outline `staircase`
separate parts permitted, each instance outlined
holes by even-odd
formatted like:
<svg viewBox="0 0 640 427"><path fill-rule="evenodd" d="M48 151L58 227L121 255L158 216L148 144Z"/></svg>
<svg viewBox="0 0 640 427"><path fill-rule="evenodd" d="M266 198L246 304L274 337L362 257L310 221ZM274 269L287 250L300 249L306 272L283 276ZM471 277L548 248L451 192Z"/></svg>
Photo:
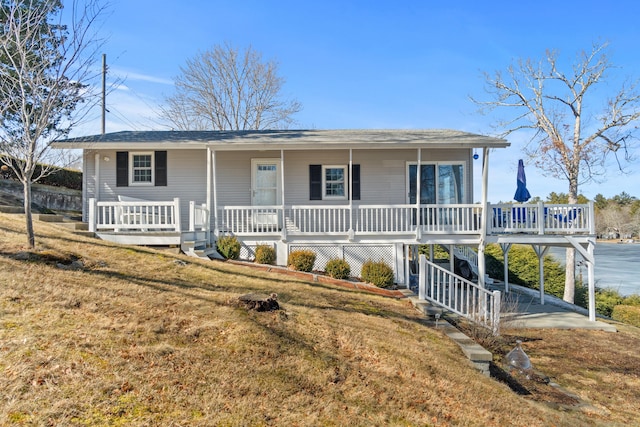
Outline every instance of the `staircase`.
<svg viewBox="0 0 640 427"><path fill-rule="evenodd" d="M70 230L73 234L86 236L87 237L96 237L95 233L88 231L88 224L84 222L58 214L33 214L32 216L33 220L50 223L64 228Z"/></svg>
<svg viewBox="0 0 640 427"><path fill-rule="evenodd" d="M203 231L191 231L182 233L181 243L180 248L184 254L202 259L209 259L213 258L218 259L224 259L217 251L215 247L209 246L207 233Z"/></svg>

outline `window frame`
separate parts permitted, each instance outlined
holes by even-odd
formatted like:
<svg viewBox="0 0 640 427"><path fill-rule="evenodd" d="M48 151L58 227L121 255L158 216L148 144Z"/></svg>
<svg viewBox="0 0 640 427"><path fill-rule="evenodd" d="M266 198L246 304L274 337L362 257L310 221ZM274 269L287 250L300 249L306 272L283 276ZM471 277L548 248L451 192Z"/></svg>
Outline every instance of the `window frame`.
<svg viewBox="0 0 640 427"><path fill-rule="evenodd" d="M322 200L347 200L349 191L348 186L349 178L347 165L326 165L322 164ZM343 169L343 190L344 195L340 196L336 195L327 195L327 184L326 173L327 169Z"/></svg>
<svg viewBox="0 0 640 427"><path fill-rule="evenodd" d="M453 203L456 204L465 204L469 200L468 195L469 189L467 187L469 183L467 181L468 167L468 163L462 160L450 161L424 161L420 162L420 166L434 166L434 190L435 204L443 204L440 199L440 181L439 166L462 166L462 180L461 203ZM406 202L410 204L410 167L419 165L417 161L406 161ZM416 195L416 199L420 201L420 195Z"/></svg>
<svg viewBox="0 0 640 427"><path fill-rule="evenodd" d="M129 152L129 186L155 186L155 154L152 150L148 152L145 151L141 152ZM149 167L141 168L134 168L134 156L149 156L151 161ZM136 181L134 170L146 170L150 169L151 181Z"/></svg>

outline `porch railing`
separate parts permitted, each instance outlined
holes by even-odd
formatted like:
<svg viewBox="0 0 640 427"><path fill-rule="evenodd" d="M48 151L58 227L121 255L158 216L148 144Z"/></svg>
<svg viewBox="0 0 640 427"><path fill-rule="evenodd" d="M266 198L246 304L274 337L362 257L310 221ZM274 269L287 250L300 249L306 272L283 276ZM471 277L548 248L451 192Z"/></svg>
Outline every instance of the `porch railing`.
<svg viewBox="0 0 640 427"><path fill-rule="evenodd" d="M489 234L510 233L564 234L586 233L595 235L594 211L593 202L586 204L545 204L541 202L535 204L497 204L488 206L488 217L487 228Z"/></svg>
<svg viewBox="0 0 640 427"><path fill-rule="evenodd" d="M419 276L418 295L419 299L431 301L455 313L492 330L495 335L499 334L501 302L501 291L489 291L472 282L455 275L449 271L427 260L424 255L420 255L419 262L420 271Z"/></svg>
<svg viewBox="0 0 640 427"><path fill-rule="evenodd" d="M176 198L171 201L144 201L146 200L107 202L103 201L97 202L93 197L89 201L89 231L112 230L116 232L125 231L141 231L145 232L158 231L170 231L181 232L180 213L180 199Z"/></svg>
<svg viewBox="0 0 640 427"><path fill-rule="evenodd" d="M218 209L217 223L219 231L238 235L287 233L293 235L342 235L350 233L365 235L404 235L416 233L419 225L420 233L437 234L480 234L483 218L482 204L457 204L437 205L421 205L419 209L414 205L359 205L350 207L346 205L332 206L305 205L285 207L279 206L225 206ZM539 203L535 204L499 204L487 206L487 234L521 233L551 234L594 233L592 204L560 205Z"/></svg>
<svg viewBox="0 0 640 427"><path fill-rule="evenodd" d="M197 205L194 201L190 201L189 218L189 231L210 231L210 216L206 204Z"/></svg>

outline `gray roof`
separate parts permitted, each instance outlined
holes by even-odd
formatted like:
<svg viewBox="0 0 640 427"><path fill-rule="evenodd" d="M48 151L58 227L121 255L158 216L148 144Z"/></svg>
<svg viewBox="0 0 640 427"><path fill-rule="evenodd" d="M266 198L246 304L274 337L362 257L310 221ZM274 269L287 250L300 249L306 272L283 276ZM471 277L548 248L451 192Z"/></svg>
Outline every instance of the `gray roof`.
<svg viewBox="0 0 640 427"><path fill-rule="evenodd" d="M125 148L170 148L201 149L208 146L216 149L229 150L264 149L272 149L361 148L399 148L435 146L442 148L506 147L510 144L503 139L452 130L433 130L272 130L250 131L127 131L67 139L51 143L54 148L118 149Z"/></svg>

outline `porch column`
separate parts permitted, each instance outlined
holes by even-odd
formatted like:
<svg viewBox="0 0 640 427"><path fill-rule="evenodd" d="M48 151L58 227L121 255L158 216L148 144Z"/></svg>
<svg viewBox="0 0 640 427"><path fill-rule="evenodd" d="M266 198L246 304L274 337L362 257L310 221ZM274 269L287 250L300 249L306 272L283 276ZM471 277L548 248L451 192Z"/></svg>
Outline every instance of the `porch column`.
<svg viewBox="0 0 640 427"><path fill-rule="evenodd" d="M217 176L216 155L216 151L209 148L210 156L208 154L208 168L210 175L208 181L208 196L207 205L213 215L212 216L214 224L213 231L214 229L214 237L217 238L219 234L218 208L217 201ZM213 205L211 206L210 194L214 195L213 196ZM211 186L213 187L213 191L211 193Z"/></svg>
<svg viewBox="0 0 640 427"><path fill-rule="evenodd" d="M282 148L280 151L280 161L281 197L282 224L281 231L281 240L284 242L287 238L286 222L285 213L285 189L284 184L285 186L284 167L284 151Z"/></svg>
<svg viewBox="0 0 640 427"><path fill-rule="evenodd" d="M417 153L417 166L416 177L417 181L416 184L416 240L420 240L422 235L421 224L421 214L420 210L421 194L421 148L418 148Z"/></svg>
<svg viewBox="0 0 640 427"><path fill-rule="evenodd" d="M480 239L478 247L478 284L480 287L485 288L486 265L485 258L485 251L487 231L489 218L488 211L488 179L489 157L489 147L483 147L482 180L482 186L481 197L482 209L481 213L482 219L480 223Z"/></svg>
<svg viewBox="0 0 640 427"><path fill-rule="evenodd" d="M95 180L94 184L95 188L94 192L96 201L100 201L100 154L95 154L95 162L94 160L95 168L95 175L94 173Z"/></svg>
<svg viewBox="0 0 640 427"><path fill-rule="evenodd" d="M348 172L349 178L348 187L349 199L348 197L349 203L349 224L348 237L350 241L354 240L354 231L352 226L353 224L353 202L352 193L353 187L352 183L353 171L353 150L351 147L349 150L349 174Z"/></svg>

